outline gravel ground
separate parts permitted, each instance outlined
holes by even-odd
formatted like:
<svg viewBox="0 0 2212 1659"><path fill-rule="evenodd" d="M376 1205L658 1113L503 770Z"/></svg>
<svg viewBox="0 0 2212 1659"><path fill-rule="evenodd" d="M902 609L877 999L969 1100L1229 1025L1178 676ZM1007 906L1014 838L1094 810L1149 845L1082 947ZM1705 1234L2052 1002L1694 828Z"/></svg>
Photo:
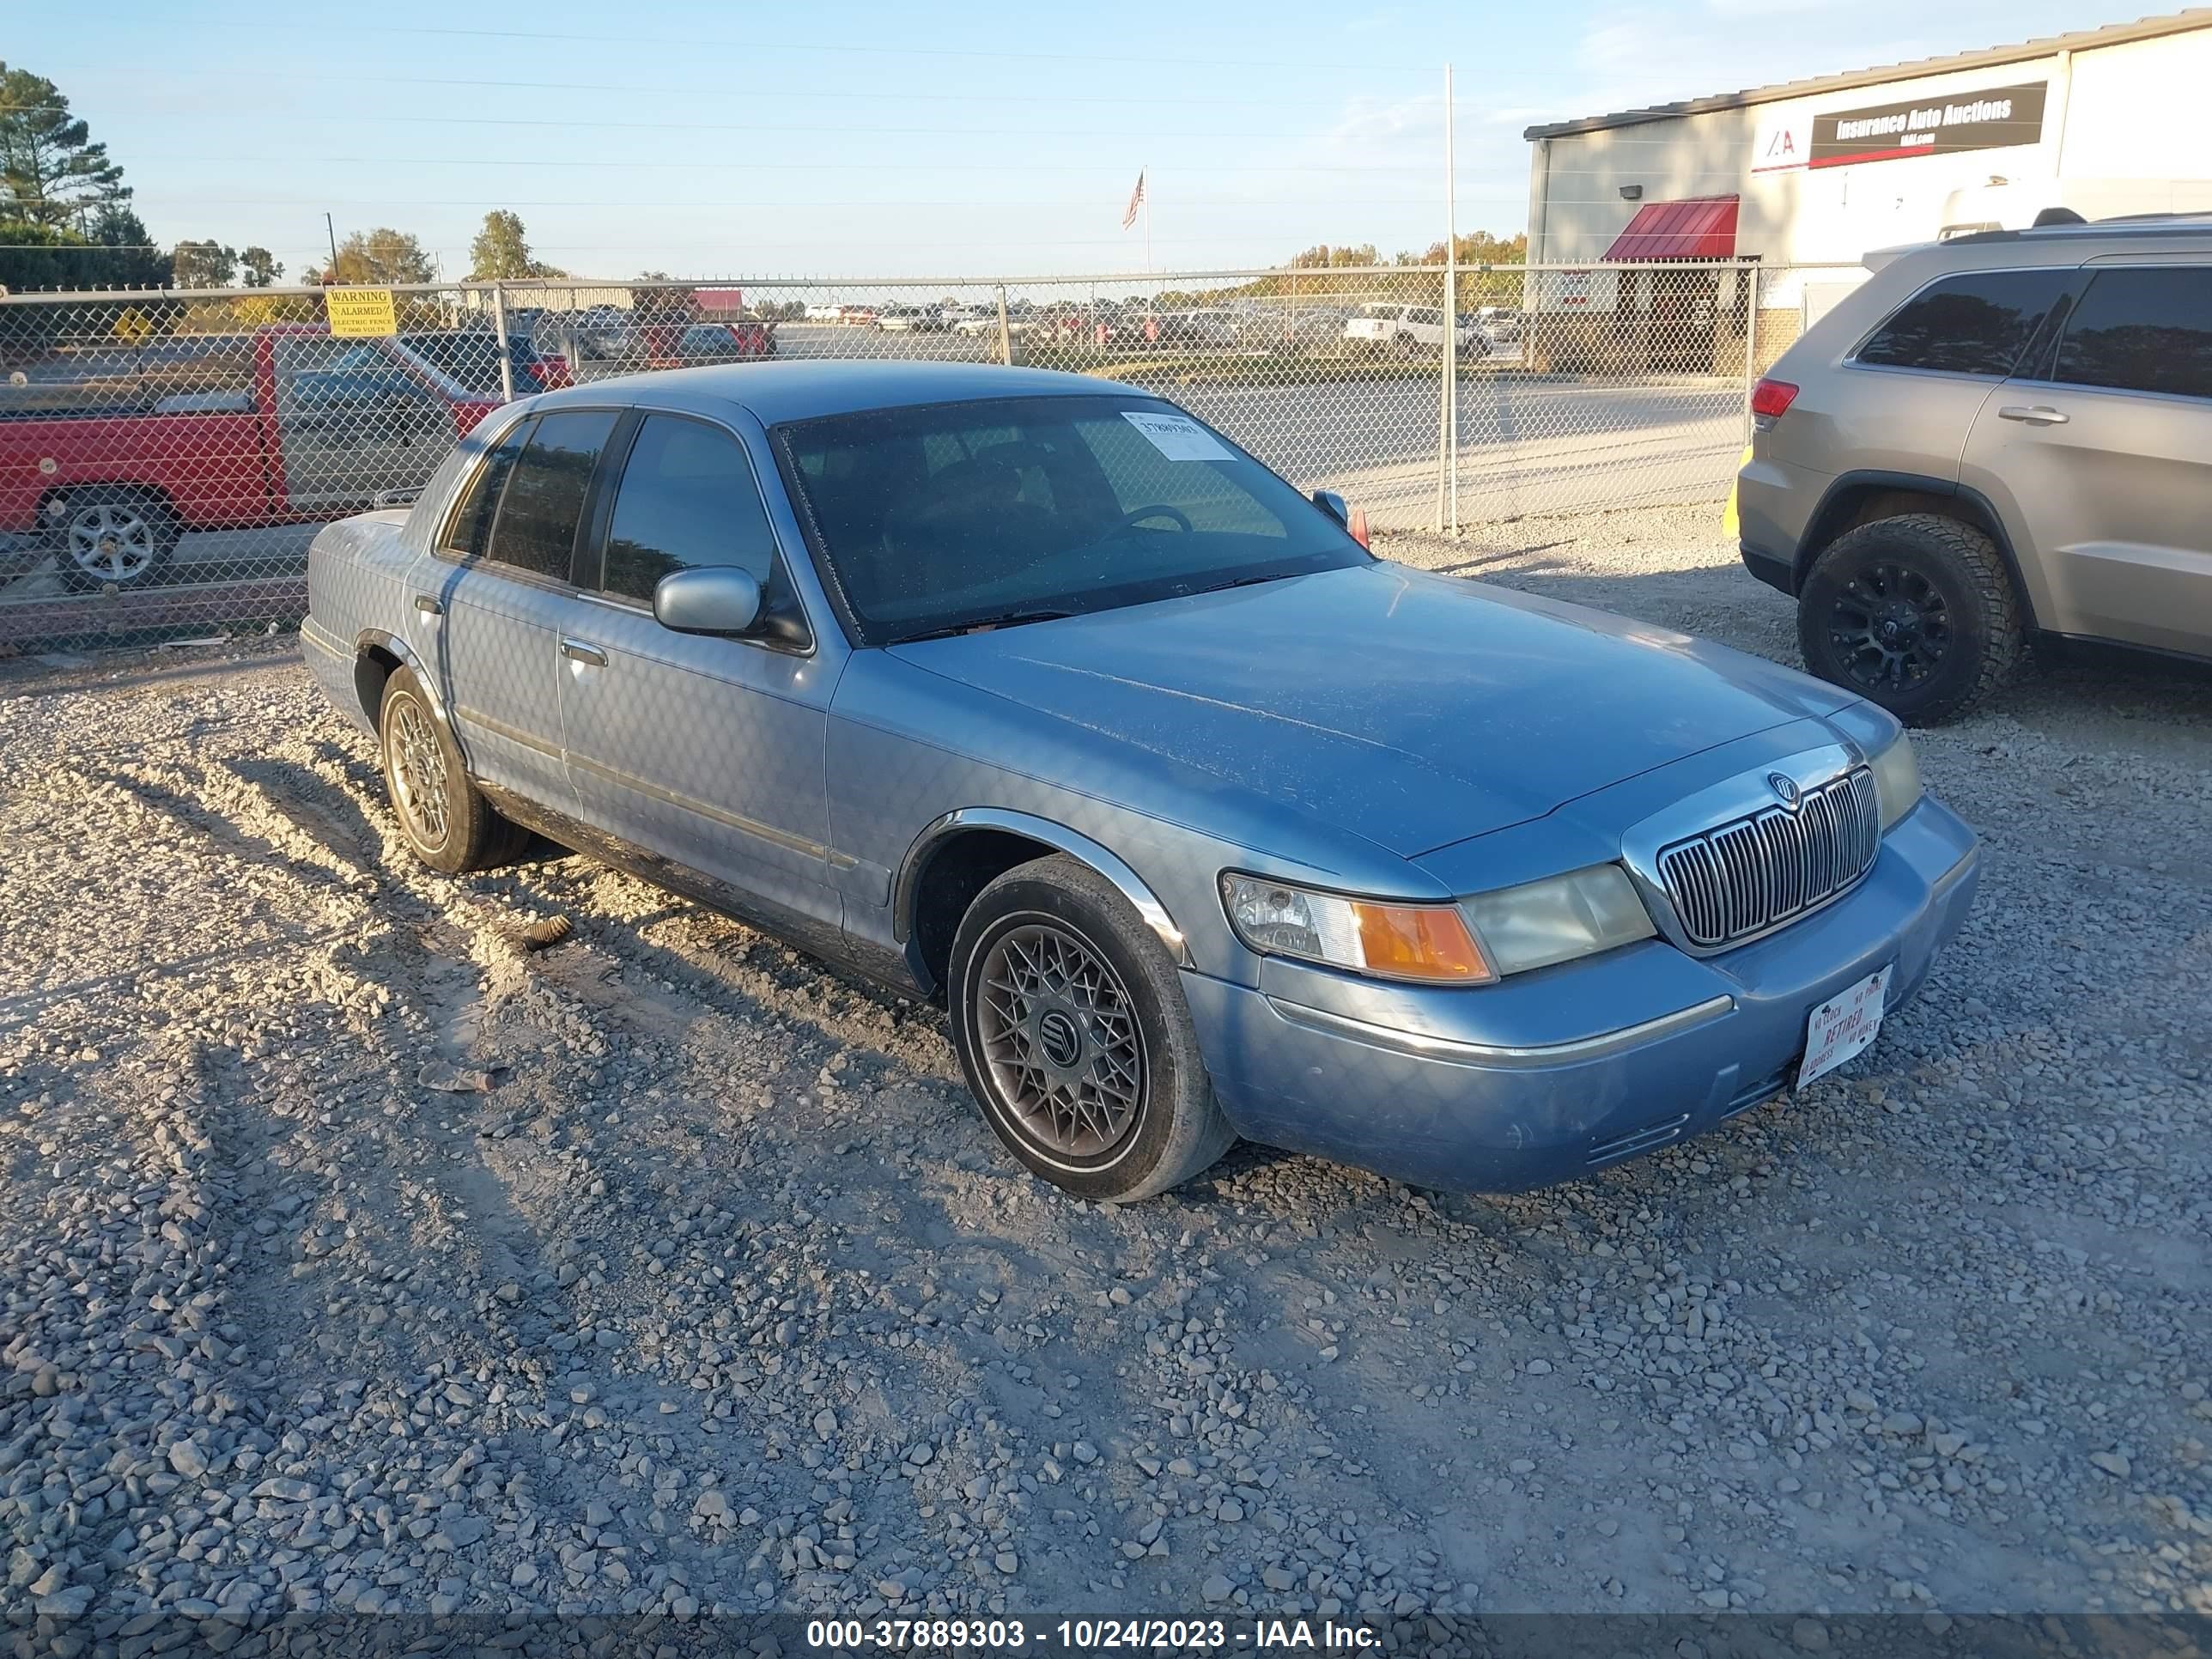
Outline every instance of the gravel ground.
<svg viewBox="0 0 2212 1659"><path fill-rule="evenodd" d="M1876 1610L2212 1609L2212 687L2201 677L2075 663L1921 746L1927 779L1988 838L1983 902L1923 997L1845 1071L1695 1143L1549 1193L1495 1200L1426 1193L1310 1159L1244 1147L1189 1189L1123 1211L1064 1198L1002 1158L966 1097L938 1020L637 882L571 858L448 881L402 856L366 742L325 708L283 640L192 660L140 657L1 687L0 1060L0 1508L6 1622L284 1611L1280 1611L1759 1610L1812 1620ZM1704 508L1519 527L1504 541L1394 542L1394 557L1616 609L1790 659L1790 607L1735 569ZM534 951L520 932L557 915L574 931Z"/></svg>

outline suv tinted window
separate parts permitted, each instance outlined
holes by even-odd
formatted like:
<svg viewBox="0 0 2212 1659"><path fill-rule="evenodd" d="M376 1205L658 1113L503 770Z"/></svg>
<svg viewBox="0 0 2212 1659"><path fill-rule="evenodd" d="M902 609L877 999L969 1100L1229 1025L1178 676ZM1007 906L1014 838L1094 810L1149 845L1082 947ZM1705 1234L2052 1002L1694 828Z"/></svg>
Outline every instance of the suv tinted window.
<svg viewBox="0 0 2212 1659"><path fill-rule="evenodd" d="M775 569L775 541L752 471L737 442L728 433L696 421L653 414L643 421L624 467L608 535L604 589L611 593L649 603L660 577L694 566L735 565L746 568L768 589Z"/></svg>
<svg viewBox="0 0 2212 1659"><path fill-rule="evenodd" d="M487 556L489 561L564 580L568 578L580 515L593 470L617 417L612 411L564 411L541 416L508 479Z"/></svg>
<svg viewBox="0 0 2212 1659"><path fill-rule="evenodd" d="M2212 398L2212 266L2169 266L2109 270L2097 273L2068 321L2053 377L2057 381Z"/></svg>
<svg viewBox="0 0 2212 1659"><path fill-rule="evenodd" d="M2027 270L1965 274L1939 280L1911 299L1860 348L1856 358L1860 363L2001 377L2010 374L2064 284L2068 273L2054 270Z"/></svg>
<svg viewBox="0 0 2212 1659"><path fill-rule="evenodd" d="M450 520L442 544L449 550L471 558L482 555L507 477L535 422L527 419L519 422L504 440L483 460L465 488Z"/></svg>

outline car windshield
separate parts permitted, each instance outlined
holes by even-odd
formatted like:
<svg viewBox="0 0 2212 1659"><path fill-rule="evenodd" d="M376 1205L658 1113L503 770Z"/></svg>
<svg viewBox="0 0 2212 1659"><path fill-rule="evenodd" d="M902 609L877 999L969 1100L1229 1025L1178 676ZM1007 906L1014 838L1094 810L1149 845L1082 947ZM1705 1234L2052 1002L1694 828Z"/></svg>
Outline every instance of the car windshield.
<svg viewBox="0 0 2212 1659"><path fill-rule="evenodd" d="M847 414L781 427L777 435L863 643L884 644L988 623L1118 608L1215 588L1364 563L1370 557L1337 522L1281 479L1189 416L1157 400L1107 395L998 399Z"/></svg>

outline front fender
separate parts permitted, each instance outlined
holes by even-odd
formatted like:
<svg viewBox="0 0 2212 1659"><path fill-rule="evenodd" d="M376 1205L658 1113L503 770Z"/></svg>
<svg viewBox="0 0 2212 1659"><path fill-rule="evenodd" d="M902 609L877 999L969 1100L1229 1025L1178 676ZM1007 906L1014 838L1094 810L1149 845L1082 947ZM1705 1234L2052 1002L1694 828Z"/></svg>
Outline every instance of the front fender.
<svg viewBox="0 0 2212 1659"><path fill-rule="evenodd" d="M1106 847L1063 824L1028 813L1000 808L971 807L945 812L919 832L901 860L893 890L893 939L903 945L911 935L918 880L932 850L946 838L963 832L985 829L1011 832L1040 842L1091 867L1116 887L1167 949L1178 966L1192 965L1187 940L1165 905L1127 862Z"/></svg>

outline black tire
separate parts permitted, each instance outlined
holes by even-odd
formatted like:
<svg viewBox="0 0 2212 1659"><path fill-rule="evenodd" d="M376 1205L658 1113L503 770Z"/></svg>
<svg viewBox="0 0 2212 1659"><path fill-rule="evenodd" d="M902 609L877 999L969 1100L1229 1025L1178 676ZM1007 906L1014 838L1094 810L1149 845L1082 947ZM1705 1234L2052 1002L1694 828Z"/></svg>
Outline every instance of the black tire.
<svg viewBox="0 0 2212 1659"><path fill-rule="evenodd" d="M1911 726L1936 726L1966 716L2013 677L2026 651L2025 609L1995 544L1981 530L1946 516L1916 513L1873 521L1840 536L1817 556L1799 593L1799 641L1808 668L1819 677L1868 697Z"/></svg>
<svg viewBox="0 0 2212 1659"><path fill-rule="evenodd" d="M1179 1185L1213 1164L1237 1138L1215 1099L1172 960L1164 946L1114 885L1076 860L1057 855L1015 867L985 886L963 916L951 950L947 1000L952 1034L967 1079L994 1133L1032 1173L1085 1200L1127 1203L1152 1197ZM1001 973L1018 972L1024 956L1044 963L1033 993L1014 991Z"/></svg>
<svg viewBox="0 0 2212 1659"><path fill-rule="evenodd" d="M169 561L182 532L169 502L155 492L125 486L97 486L68 491L60 519L51 521L58 577L66 587L77 592L99 592L112 585L118 590L152 586Z"/></svg>
<svg viewBox="0 0 2212 1659"><path fill-rule="evenodd" d="M380 701L378 726L380 757L389 798L404 838L414 854L431 869L450 875L495 867L515 859L529 843L530 832L500 815L473 785L459 750L411 669L400 667L387 678Z"/></svg>

